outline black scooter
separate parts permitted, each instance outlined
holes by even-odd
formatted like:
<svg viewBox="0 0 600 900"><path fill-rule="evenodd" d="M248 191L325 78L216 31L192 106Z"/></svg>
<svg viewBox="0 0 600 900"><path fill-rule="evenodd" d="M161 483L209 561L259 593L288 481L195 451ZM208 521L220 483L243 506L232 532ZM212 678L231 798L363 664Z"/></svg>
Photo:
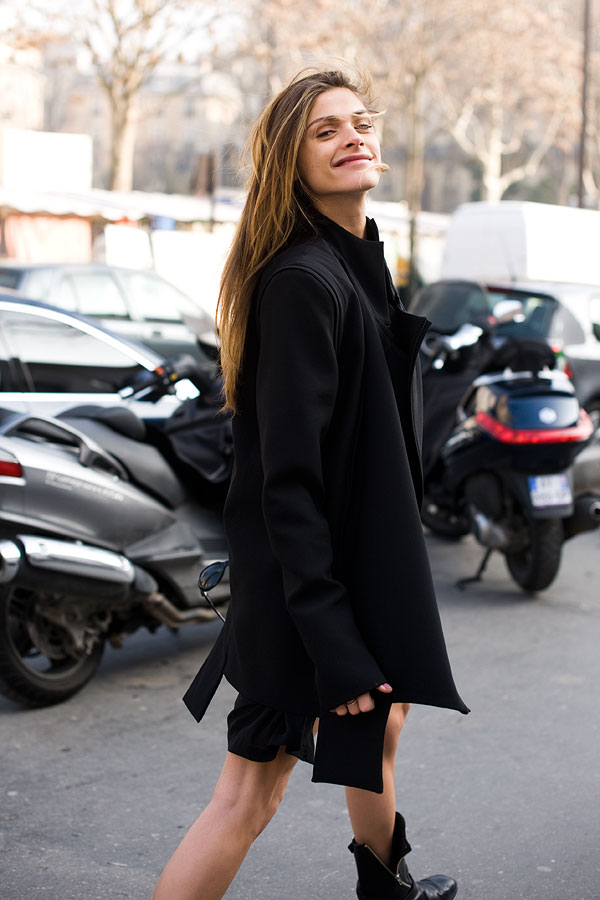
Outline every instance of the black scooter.
<svg viewBox="0 0 600 900"><path fill-rule="evenodd" d="M173 629L216 619L218 613L206 606L198 590L198 575L203 566L227 555L222 520L222 506L232 466L230 418L219 410L218 386L199 372L193 360L184 360L178 367L163 366L123 389L123 395L157 400L184 377L197 382L199 397L186 401L162 427L150 428L125 407L75 407L54 419L0 412L0 691L17 703L35 708L63 701L82 688L98 668L106 641L118 648L125 636L144 626L154 632L161 624ZM215 602L224 604L229 596L226 588Z"/></svg>
<svg viewBox="0 0 600 900"><path fill-rule="evenodd" d="M537 592L549 586L558 573L563 541L600 524L600 449L597 444L588 447L594 431L587 413L581 409L566 373L556 369L554 351L544 342L497 337L493 324L518 319L520 304L505 300L496 307L492 322L464 325L453 335L430 332L422 348L424 399L424 498L422 521L435 534L454 539L471 532L486 552L475 576L460 580L459 586L480 580L493 550L503 553L511 577L526 592Z"/></svg>

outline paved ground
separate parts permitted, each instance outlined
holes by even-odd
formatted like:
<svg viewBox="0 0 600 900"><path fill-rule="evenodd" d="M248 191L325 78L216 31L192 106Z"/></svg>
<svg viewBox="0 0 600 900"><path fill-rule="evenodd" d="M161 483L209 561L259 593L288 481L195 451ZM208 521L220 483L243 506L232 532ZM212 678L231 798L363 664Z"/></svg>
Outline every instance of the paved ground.
<svg viewBox="0 0 600 900"><path fill-rule="evenodd" d="M460 593L454 586L455 579L474 570L480 551L468 541L458 547L430 539L431 554L448 641L459 688L473 710L471 716L414 706L401 741L397 770L398 792L412 842L411 869L417 877L438 870L459 878L461 900L600 900L600 757L598 685L600 681L600 535L587 534L566 545L560 579L536 601L514 590L499 559L493 562L485 582ZM150 898L156 877L177 842L210 795L224 748L224 717L233 697L230 687L222 687L202 726L196 726L179 699L218 631L212 624L179 634L136 635L122 651L108 651L98 676L80 695L57 708L25 713L0 698L0 897L4 900L105 900ZM351 836L340 787L311 784L309 767L299 763L285 801L273 825L259 838L228 898L235 900L349 900L354 896L352 860L345 847Z"/></svg>

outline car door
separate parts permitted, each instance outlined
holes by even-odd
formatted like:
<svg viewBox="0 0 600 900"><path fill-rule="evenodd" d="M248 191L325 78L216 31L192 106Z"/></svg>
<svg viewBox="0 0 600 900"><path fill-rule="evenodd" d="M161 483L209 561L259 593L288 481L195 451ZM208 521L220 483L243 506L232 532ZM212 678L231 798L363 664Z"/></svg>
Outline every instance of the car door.
<svg viewBox="0 0 600 900"><path fill-rule="evenodd" d="M157 362L157 357L139 352L109 335L58 310L0 300L0 372L2 376L0 406L22 412L36 412L42 415L55 415L66 408L81 404L115 405L123 402L118 390L143 370L153 369ZM178 405L177 398L168 396L156 404L140 402L131 404L137 413L146 418L163 418Z"/></svg>
<svg viewBox="0 0 600 900"><path fill-rule="evenodd" d="M600 408L600 292L583 288L561 296L560 335L564 351L579 400L587 410Z"/></svg>

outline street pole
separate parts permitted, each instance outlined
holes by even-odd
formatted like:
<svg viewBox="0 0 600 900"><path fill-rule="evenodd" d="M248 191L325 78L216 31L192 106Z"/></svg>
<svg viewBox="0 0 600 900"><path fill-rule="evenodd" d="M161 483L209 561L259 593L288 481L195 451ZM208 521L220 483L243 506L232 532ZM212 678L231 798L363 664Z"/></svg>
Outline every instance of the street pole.
<svg viewBox="0 0 600 900"><path fill-rule="evenodd" d="M578 207L584 207L584 173L586 158L587 109L589 60L591 13L591 0L584 0L582 79L581 100L581 129L579 150L578 181Z"/></svg>

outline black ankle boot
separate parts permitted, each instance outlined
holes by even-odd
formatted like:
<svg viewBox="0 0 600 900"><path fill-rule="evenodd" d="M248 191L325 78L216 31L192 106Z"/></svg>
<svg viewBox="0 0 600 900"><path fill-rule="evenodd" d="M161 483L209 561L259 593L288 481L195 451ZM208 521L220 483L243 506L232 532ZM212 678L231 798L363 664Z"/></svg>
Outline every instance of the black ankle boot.
<svg viewBox="0 0 600 900"><path fill-rule="evenodd" d="M385 865L367 844L358 844L353 840L349 847L354 856L358 872L357 894L358 900L453 900L457 891L457 882L446 876L438 875L427 878L419 882L415 882L408 870L405 857L412 848L406 839L404 818L397 812L392 842L392 850L390 867Z"/></svg>

